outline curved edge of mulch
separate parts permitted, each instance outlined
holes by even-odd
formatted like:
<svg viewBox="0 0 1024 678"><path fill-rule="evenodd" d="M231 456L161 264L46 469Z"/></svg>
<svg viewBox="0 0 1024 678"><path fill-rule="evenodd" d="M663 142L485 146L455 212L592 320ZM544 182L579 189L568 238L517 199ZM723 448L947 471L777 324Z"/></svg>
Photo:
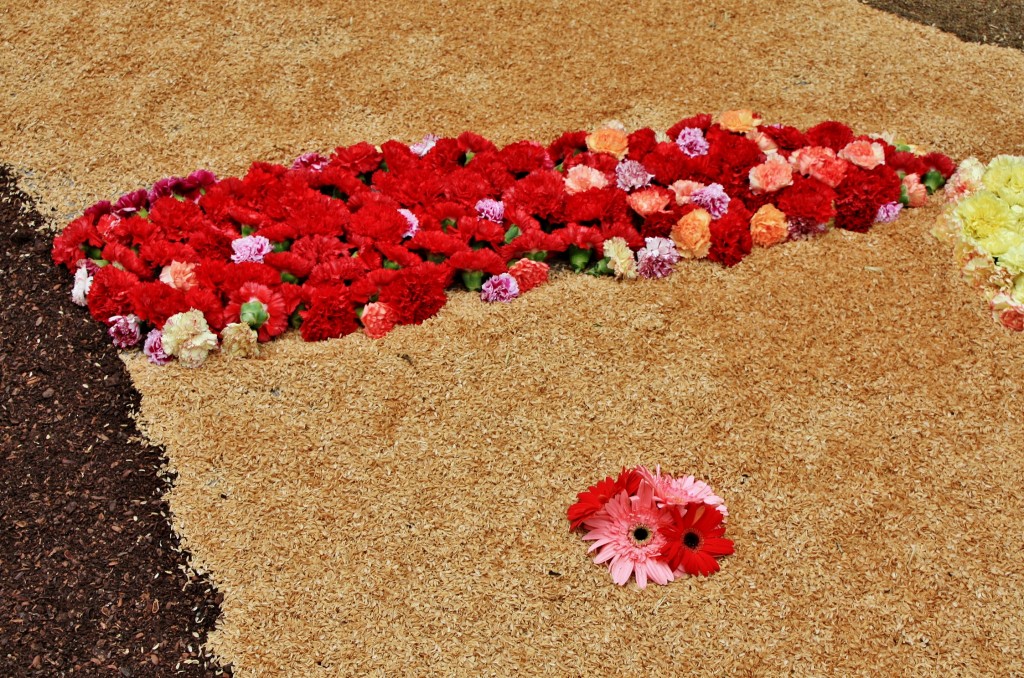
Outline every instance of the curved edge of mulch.
<svg viewBox="0 0 1024 678"><path fill-rule="evenodd" d="M131 416L140 399L117 352L100 327L69 299L70 277L50 262L50 234L38 230L44 222L7 167L0 167L0 457L0 675L230 676L231 671L203 652L202 646L220 614L221 597L208 580L192 571L170 524L164 493L174 480L161 471L165 460L163 450L144 443Z"/></svg>
<svg viewBox="0 0 1024 678"><path fill-rule="evenodd" d="M1024 50L1024 0L952 0L941 2L933 0L858 0L863 4L900 16L906 19L934 27L957 36L966 41Z"/></svg>

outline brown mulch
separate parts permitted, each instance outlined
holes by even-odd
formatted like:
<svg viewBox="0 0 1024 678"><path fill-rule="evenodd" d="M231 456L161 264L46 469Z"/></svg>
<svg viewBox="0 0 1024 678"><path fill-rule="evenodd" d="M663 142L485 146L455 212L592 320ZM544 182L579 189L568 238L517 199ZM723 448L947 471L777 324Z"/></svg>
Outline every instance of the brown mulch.
<svg viewBox="0 0 1024 678"><path fill-rule="evenodd" d="M920 23L934 26L942 30L956 35L966 41L983 43L1024 50L1024 0L859 0L864 4L889 12Z"/></svg>
<svg viewBox="0 0 1024 678"><path fill-rule="evenodd" d="M70 277L49 261L50 237L36 230L42 221L6 169L0 170L0 373L0 675L213 676L229 674L202 654L201 644L218 617L220 597L207 580L188 572L186 555L178 549L162 497L171 480L161 476L162 450L141 442L130 412L138 408L139 398L116 351L99 326L69 299Z"/></svg>

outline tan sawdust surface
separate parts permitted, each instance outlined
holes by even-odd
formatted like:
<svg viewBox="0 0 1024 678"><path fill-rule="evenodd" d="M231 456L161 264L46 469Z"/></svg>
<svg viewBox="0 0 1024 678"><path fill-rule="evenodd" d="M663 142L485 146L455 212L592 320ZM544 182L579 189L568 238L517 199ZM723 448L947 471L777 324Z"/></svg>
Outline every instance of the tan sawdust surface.
<svg viewBox="0 0 1024 678"><path fill-rule="evenodd" d="M92 202L204 166L220 174L240 174L252 160L288 161L299 153L357 141L417 140L428 132L453 135L470 128L503 142L527 138L543 140L616 117L631 127L665 128L686 115L741 107L756 107L773 120L806 126L832 116L865 131L890 131L956 155L1024 152L1024 53L976 45L847 0L803 0L780 3L749 0L602 2L585 1L309 2L234 0L196 0L185 3L97 0L5 0L0 7L0 159L26 171L26 187L41 195L54 221L66 220Z"/></svg>
<svg viewBox="0 0 1024 678"><path fill-rule="evenodd" d="M470 294L456 294L438 317L375 342L360 336L319 344L283 339L254 362L215 359L202 369L158 368L138 357L128 360L133 379L144 394L142 416L151 437L167 446L180 477L170 496L178 528L225 593L223 621L209 646L235 664L239 675L514 675L818 674L823 675L1009 675L1022 672L1024 565L1019 537L1024 524L1020 339L999 327L949 265L949 255L926 234L938 210L932 206L864 236L841 232L755 254L730 271L705 262L683 266L671 280L627 283L565 275L509 305L484 305ZM728 501L737 552L715 577L640 590L615 587L605 569L590 563L580 537L566 533L565 507L598 475L640 462L707 477Z"/></svg>
<svg viewBox="0 0 1024 678"><path fill-rule="evenodd" d="M127 361L143 397L142 424L181 474L169 498L178 531L224 593L224 618L209 644L241 675L639 675L673 673L891 675L1024 673L1024 563L1020 340L990 321L982 301L955 276L949 253L926 235L937 210L931 207L866 235L840 234L757 253L730 271L706 263L686 265L669 281L626 284L567 275L507 306L490 306L458 293L438 317L374 343L360 336L314 345L286 337L253 362L215 359L204 369L156 368L135 356ZM552 136L612 118L661 129L688 114L750 105L774 120L805 126L829 117L961 155L1024 152L1024 54L960 41L846 0L671 2L213 3L16 2L0 7L0 159L17 165L57 220L100 199L205 165L221 174L239 173L254 159L285 161L304 150L473 129L499 141ZM621 466L640 462L707 477L728 501L737 553L717 576L639 591L614 586L563 518L576 491Z"/></svg>

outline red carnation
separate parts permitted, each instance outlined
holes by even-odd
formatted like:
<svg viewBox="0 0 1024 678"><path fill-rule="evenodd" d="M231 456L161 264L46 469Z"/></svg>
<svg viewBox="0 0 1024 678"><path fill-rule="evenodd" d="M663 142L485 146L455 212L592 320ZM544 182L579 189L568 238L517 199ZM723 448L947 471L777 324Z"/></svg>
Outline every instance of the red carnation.
<svg viewBox="0 0 1024 678"><path fill-rule="evenodd" d="M316 235L299 238L295 241L289 250L293 254L303 258L313 264L320 263L348 255L350 247L336 238Z"/></svg>
<svg viewBox="0 0 1024 678"><path fill-rule="evenodd" d="M133 312L132 305L129 296L131 290L139 281L138 277L129 272L121 270L112 265L103 266L94 276L93 282L87 297L89 312L95 320L106 324L109 318L116 315L127 315Z"/></svg>
<svg viewBox="0 0 1024 678"><path fill-rule="evenodd" d="M752 250L752 236L750 230L750 215L744 207L731 204L727 214L717 220L712 221L710 225L711 239L711 247L708 255L709 259L730 267L742 260Z"/></svg>
<svg viewBox="0 0 1024 678"><path fill-rule="evenodd" d="M758 130L772 140L784 154L812 144L810 144L805 134L795 127L787 126L763 126L758 126Z"/></svg>
<svg viewBox="0 0 1024 678"><path fill-rule="evenodd" d="M168 266L173 260L184 263L198 263L200 258L193 248L187 245L160 239L155 239L141 244L138 255L151 266L158 267Z"/></svg>
<svg viewBox="0 0 1024 678"><path fill-rule="evenodd" d="M690 157L684 153L675 142L663 142L656 145L643 159L643 163L646 169L654 175L654 179L657 183L667 186L678 180L703 175L706 170L706 156Z"/></svg>
<svg viewBox="0 0 1024 678"><path fill-rule="evenodd" d="M441 138L436 141L434 145L429 151L424 158L428 166L432 168L437 172L447 173L461 166L461 162L464 156L464 152L456 139L448 138Z"/></svg>
<svg viewBox="0 0 1024 678"><path fill-rule="evenodd" d="M178 313L185 312L190 309L184 292L161 282L143 282L133 286L129 292L129 297L133 311L139 318L161 329L168 318Z"/></svg>
<svg viewBox="0 0 1024 678"><path fill-rule="evenodd" d="M497 147L491 141L480 135L470 131L465 131L457 139L459 147L465 152L470 152L476 155L483 153L497 151Z"/></svg>
<svg viewBox="0 0 1024 678"><path fill-rule="evenodd" d="M642 161L647 154L653 151L658 142L654 130L650 128L643 128L635 131L628 135L628 152L626 157L631 160Z"/></svg>
<svg viewBox="0 0 1024 678"><path fill-rule="evenodd" d="M603 509L609 499L625 490L630 497L638 492L642 478L636 470L623 468L618 477L614 479L609 476L590 487L585 491L577 494L578 501L569 507L567 511L567 517L570 522L570 531L577 529L589 518Z"/></svg>
<svg viewBox="0 0 1024 678"><path fill-rule="evenodd" d="M104 247L102 251L102 258L110 262L119 264L126 270L136 275L141 279L152 279L154 274L150 267L132 250L125 246L115 242L108 242Z"/></svg>
<svg viewBox="0 0 1024 678"><path fill-rule="evenodd" d="M586 151L586 138L589 133L585 131L565 132L548 146L548 152L550 156L556 163L561 162L577 153Z"/></svg>
<svg viewBox="0 0 1024 678"><path fill-rule="evenodd" d="M55 238L51 254L54 264L63 265L69 269L74 269L79 259L87 258L82 248L87 245L93 247L102 248L103 243L90 218L83 216L73 221Z"/></svg>
<svg viewBox="0 0 1024 678"><path fill-rule="evenodd" d="M448 274L444 267L429 263L425 263L418 266L400 270L394 281L385 286L380 292L379 301L386 303L394 309L400 324L419 324L436 314L445 304L447 300L445 292Z"/></svg>
<svg viewBox="0 0 1024 678"><path fill-rule="evenodd" d="M805 134L810 146L824 146L838 152L855 139L851 129L845 124L834 121L825 121L808 129Z"/></svg>
<svg viewBox="0 0 1024 678"><path fill-rule="evenodd" d="M366 142L360 142L349 147L337 147L331 157L331 166L358 174L370 173L377 169L384 156L372 145Z"/></svg>
<svg viewBox="0 0 1024 678"><path fill-rule="evenodd" d="M917 174L921 176L930 169L921 157L909 151L893 151L886 156L886 164L896 171L901 171L907 174Z"/></svg>
<svg viewBox="0 0 1024 678"><path fill-rule="evenodd" d="M799 220L815 226L828 223L835 215L833 204L836 195L834 190L821 182L810 178L794 175L794 183L778 192L777 207L791 220Z"/></svg>
<svg viewBox="0 0 1024 678"><path fill-rule="evenodd" d="M562 213L565 221L576 222L588 222L599 221L617 216L623 216L628 213L628 206L626 193L612 186L605 188L592 188L582 192L567 196Z"/></svg>
<svg viewBox="0 0 1024 678"><path fill-rule="evenodd" d="M307 259L291 251L283 252L271 252L264 256L264 263L281 272L286 273L298 279L306 278L312 270L313 264Z"/></svg>
<svg viewBox="0 0 1024 678"><path fill-rule="evenodd" d="M448 260L449 265L454 269L462 271L481 271L493 275L498 275L507 271L504 260L493 250L485 248L477 250L467 250L455 253Z"/></svg>
<svg viewBox="0 0 1024 678"><path fill-rule="evenodd" d="M530 141L520 141L508 145L498 152L498 157L505 165L510 172L518 175L531 173L536 171L549 170L553 168L555 164L544 146L536 142Z"/></svg>
<svg viewBox="0 0 1024 678"><path fill-rule="evenodd" d="M881 205L898 201L901 194L901 181L895 170L887 165L880 165L870 171L851 165L844 180L837 188L835 226L841 228L857 232L865 232L870 229Z"/></svg>
<svg viewBox="0 0 1024 678"><path fill-rule="evenodd" d="M510 189L505 194L504 198L505 202L506 214L510 213L512 206L520 207L530 214L545 219L549 218L556 214L561 207L564 194L564 178L559 172L543 170L535 172L520 180Z"/></svg>
<svg viewBox="0 0 1024 678"><path fill-rule="evenodd" d="M308 277L307 283L313 286L329 286L354 281L366 275L367 267L360 257L355 258L347 256L323 262L313 267Z"/></svg>
<svg viewBox="0 0 1024 678"><path fill-rule="evenodd" d="M352 215L351 222L349 229L351 233L360 235L378 241L394 243L401 243L405 232L409 229L409 224L405 217L397 211L396 207L376 203L372 203L364 206Z"/></svg>
<svg viewBox="0 0 1024 678"><path fill-rule="evenodd" d="M923 156L922 159L928 169L933 169L941 173L944 179L948 180L956 170L956 165L952 159L942 153L936 152L932 152Z"/></svg>
<svg viewBox="0 0 1024 678"><path fill-rule="evenodd" d="M279 290L255 282L247 282L229 295L229 303L225 310L225 319L229 322L246 322L258 332L259 342L265 342L283 333L288 328L288 317L283 296Z"/></svg>
<svg viewBox="0 0 1024 678"><path fill-rule="evenodd" d="M157 199L153 204L147 217L150 222L156 226L167 240L184 240L196 233L210 228L213 224L196 203L188 201L181 201L169 196Z"/></svg>
<svg viewBox="0 0 1024 678"><path fill-rule="evenodd" d="M320 341L343 336L355 332L358 328L357 317L347 290L344 286L316 287L310 295L310 304L308 309L299 313L303 320L300 331L304 341Z"/></svg>
<svg viewBox="0 0 1024 678"><path fill-rule="evenodd" d="M211 329L215 332L222 330L226 324L224 317L224 307L219 297L212 290L198 286L186 291L185 296L189 308L193 308L201 311Z"/></svg>
<svg viewBox="0 0 1024 678"><path fill-rule="evenodd" d="M403 173L421 167L422 163L420 158L410 150L409 146L403 143L394 140L390 140L380 145L383 157L383 161L388 165L389 173L377 173L373 176L375 184L379 177L395 173Z"/></svg>

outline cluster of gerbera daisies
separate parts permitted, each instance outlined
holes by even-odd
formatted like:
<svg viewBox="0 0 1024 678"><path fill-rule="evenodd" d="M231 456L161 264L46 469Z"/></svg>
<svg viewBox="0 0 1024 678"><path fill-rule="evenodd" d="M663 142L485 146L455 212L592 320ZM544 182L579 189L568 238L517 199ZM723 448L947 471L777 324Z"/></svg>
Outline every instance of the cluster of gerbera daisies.
<svg viewBox="0 0 1024 678"><path fill-rule="evenodd" d="M577 495L578 501L566 511L572 530L582 530L584 540L593 542L588 550L595 554L594 563L607 564L615 584L624 585L634 576L639 588L645 588L649 580L663 586L684 575L707 576L721 569L716 559L734 553L733 541L724 538L727 510L724 502L707 483L690 476L675 477L657 468L654 472L643 466L623 470L617 478L608 477Z"/></svg>
<svg viewBox="0 0 1024 678"><path fill-rule="evenodd" d="M829 226L863 232L877 222L892 222L904 206L913 206L950 175L953 163L940 153L918 155L882 138L858 135L841 122L827 121L805 130L764 122L752 111L727 111L716 118L706 114L683 119L662 133L646 128L629 133L620 126L566 133L548 145L523 140L501 147L470 131L453 138L429 137L410 145L395 141L338 147L329 157L308 152L287 166L256 162L245 176L220 179L205 171L168 179L89 208L54 240L53 260L75 272L74 299L105 325L118 347L143 346L151 361L199 365L214 347L237 357L256 355L259 345L294 327L309 342L360 332L377 339L401 324L417 324L439 312L451 286L477 292L486 302L508 302L548 280L548 265L559 263L578 272L627 278L668 276L682 259L707 259L731 267L757 247L822 234Z"/></svg>

